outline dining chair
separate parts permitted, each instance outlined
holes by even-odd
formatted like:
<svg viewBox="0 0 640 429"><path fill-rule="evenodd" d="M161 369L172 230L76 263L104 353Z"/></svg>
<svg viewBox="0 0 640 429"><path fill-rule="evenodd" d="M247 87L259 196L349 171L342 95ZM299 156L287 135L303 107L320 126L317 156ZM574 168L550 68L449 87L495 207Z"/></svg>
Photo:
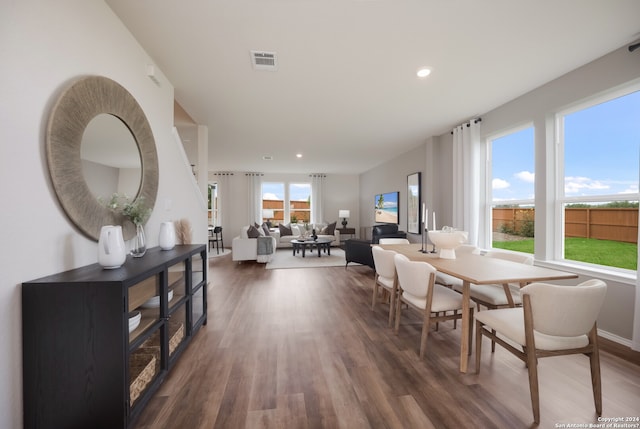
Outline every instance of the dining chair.
<svg viewBox="0 0 640 429"><path fill-rule="evenodd" d="M379 244L410 244L409 240L404 238L380 238L379 240Z"/></svg>
<svg viewBox="0 0 640 429"><path fill-rule="evenodd" d="M395 301L397 294L397 280L394 256L398 253L392 250L385 250L376 245L371 248L374 262L375 272L372 303L372 310L374 310L378 301L379 289L380 285L383 289L381 290L388 292L390 296L389 307L389 315L388 326L392 327L393 318L395 307Z"/></svg>
<svg viewBox="0 0 640 429"><path fill-rule="evenodd" d="M436 283L445 286L452 289L454 285L459 285L461 291L463 283L461 279L452 276L441 272L436 272ZM455 250L457 255L462 254L469 253L480 254L479 250L477 246L469 244L463 244Z"/></svg>
<svg viewBox="0 0 640 429"><path fill-rule="evenodd" d="M218 226L216 226L210 232L209 239L208 237L209 243L209 251L213 245L215 245L217 253L219 255L220 245L222 245L223 253L224 251L224 247L222 235L222 227Z"/></svg>
<svg viewBox="0 0 640 429"><path fill-rule="evenodd" d="M482 306L488 309L494 309L511 307L507 295L510 294L514 305L519 306L522 304L520 290L523 285L517 284L499 285L501 284L492 284L484 285L470 284L469 295L472 300L477 304L479 312ZM486 253L484 257L494 258L512 261L529 265L533 265L534 260L532 255L527 254L494 250ZM453 285L453 289L459 293L463 293L463 288L461 283ZM492 341L491 349L495 352L495 342Z"/></svg>
<svg viewBox="0 0 640 429"><path fill-rule="evenodd" d="M523 301L523 307L481 311L476 313L476 373L480 371L482 335L498 343L525 363L528 369L530 392L534 420L537 425L540 420L540 408L537 366L537 358L574 354L584 354L589 356L593 395L597 416L602 415L602 394L596 321L604 300L607 286L602 280L594 279L572 286L563 286L544 283L532 283L522 288L521 293Z"/></svg>
<svg viewBox="0 0 640 429"><path fill-rule="evenodd" d="M513 301L514 305L521 305L520 287L525 285L515 284L509 284L507 290L504 285L491 284L487 285L481 285L471 284L469 293L470 297L479 307L483 306L489 309L503 308L510 306L507 295L510 294ZM533 265L534 260L532 255L520 253L501 251L489 251L483 257L502 259L529 265ZM462 294L462 286L461 282L453 285L453 289Z"/></svg>
<svg viewBox="0 0 640 429"><path fill-rule="evenodd" d="M430 325L441 321L461 319L463 300L461 295L444 286L435 284L436 269L431 264L421 261L412 261L402 254L398 254L394 256L398 280L398 296L396 300L395 321L395 332L398 332L400 323L402 302L419 311L423 314L423 321L419 357L423 358L426 347ZM470 303L469 318L473 321L473 313L474 303ZM469 335L469 350L471 350L472 335ZM446 313L453 310L453 314Z"/></svg>

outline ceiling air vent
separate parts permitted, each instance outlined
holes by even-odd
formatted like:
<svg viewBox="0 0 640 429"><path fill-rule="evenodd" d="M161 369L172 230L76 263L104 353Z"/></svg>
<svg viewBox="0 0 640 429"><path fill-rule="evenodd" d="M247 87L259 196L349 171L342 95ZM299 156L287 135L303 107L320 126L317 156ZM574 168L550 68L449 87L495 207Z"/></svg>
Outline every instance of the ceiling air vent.
<svg viewBox="0 0 640 429"><path fill-rule="evenodd" d="M273 71L277 70L276 53L272 52L256 51L250 51L252 63L255 70L264 70Z"/></svg>

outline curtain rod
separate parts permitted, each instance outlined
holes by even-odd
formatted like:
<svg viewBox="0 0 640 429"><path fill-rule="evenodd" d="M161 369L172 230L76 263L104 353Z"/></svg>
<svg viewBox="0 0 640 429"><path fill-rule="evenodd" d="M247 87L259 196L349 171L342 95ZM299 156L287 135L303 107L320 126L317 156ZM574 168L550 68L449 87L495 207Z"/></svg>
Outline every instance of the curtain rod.
<svg viewBox="0 0 640 429"><path fill-rule="evenodd" d="M474 124L482 121L482 118L480 117L476 118L473 121ZM471 127L470 126L471 121L464 123L459 126L464 126L466 124L467 127ZM452 130L450 134L453 134L453 132Z"/></svg>

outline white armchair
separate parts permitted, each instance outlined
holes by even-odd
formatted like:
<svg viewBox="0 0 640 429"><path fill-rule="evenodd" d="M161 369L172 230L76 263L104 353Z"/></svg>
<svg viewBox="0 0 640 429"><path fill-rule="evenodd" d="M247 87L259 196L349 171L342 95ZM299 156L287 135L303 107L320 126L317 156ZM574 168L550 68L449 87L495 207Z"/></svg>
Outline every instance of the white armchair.
<svg viewBox="0 0 640 429"><path fill-rule="evenodd" d="M232 240L232 260L235 261L257 260L259 262L266 262L266 258L258 258L258 238L249 238L247 233L249 226L246 226L241 229L241 233ZM272 249L275 251L277 244L275 237L269 237L272 241Z"/></svg>

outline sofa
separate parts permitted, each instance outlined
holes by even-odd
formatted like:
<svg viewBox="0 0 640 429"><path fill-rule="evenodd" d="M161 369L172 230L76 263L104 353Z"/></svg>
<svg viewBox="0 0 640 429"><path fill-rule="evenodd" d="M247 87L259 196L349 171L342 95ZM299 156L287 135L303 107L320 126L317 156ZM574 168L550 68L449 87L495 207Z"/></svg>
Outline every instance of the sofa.
<svg viewBox="0 0 640 429"><path fill-rule="evenodd" d="M278 248L289 248L293 246L291 241L299 238L305 231L310 234L315 228L318 238L333 240L330 243L331 246L340 246L340 233L336 227L336 223L335 222L331 224L309 224L306 230L304 225L298 224L280 225L276 228L270 229L269 234L274 237L275 237Z"/></svg>
<svg viewBox="0 0 640 429"><path fill-rule="evenodd" d="M284 225L277 228L268 228L266 224L261 225L248 225L241 228L240 235L235 237L232 241L232 261L242 261L255 260L259 262L267 262L271 259L271 255L259 255L258 252L259 245L258 240L263 240L267 237L272 240L272 246L274 253L276 248L289 248L293 247L291 241L298 238L305 230L303 225ZM315 227L318 238L332 239L330 246L340 246L340 233L335 227L335 223L327 225L323 224L316 224L309 227L308 231L311 232ZM333 235L329 233L333 231Z"/></svg>
<svg viewBox="0 0 640 429"><path fill-rule="evenodd" d="M377 244L381 238L406 238L406 233L403 231L398 231L398 224L381 224L373 226L372 231L372 243Z"/></svg>

